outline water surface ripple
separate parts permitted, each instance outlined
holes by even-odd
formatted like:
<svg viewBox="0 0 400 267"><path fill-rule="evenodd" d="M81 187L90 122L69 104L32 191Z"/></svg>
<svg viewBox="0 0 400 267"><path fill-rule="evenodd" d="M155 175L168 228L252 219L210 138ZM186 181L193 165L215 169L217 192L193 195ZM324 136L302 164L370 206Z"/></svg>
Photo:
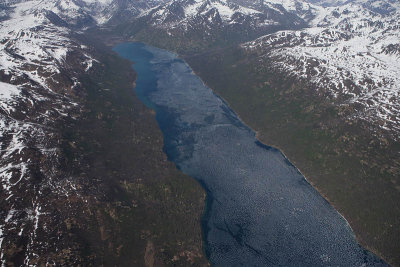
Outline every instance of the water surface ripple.
<svg viewBox="0 0 400 267"><path fill-rule="evenodd" d="M135 62L134 68L138 73L136 92L143 102L157 111L157 119L165 139L165 149L168 156L182 171L200 181L208 193L208 202L203 227L207 255L214 266L387 266L384 262L371 253L359 246L349 225L335 209L309 184L298 170L278 150L262 144L256 139L254 131L244 124L221 98L216 95L195 75L187 64L172 53L137 43L124 43L113 48L119 55Z"/></svg>

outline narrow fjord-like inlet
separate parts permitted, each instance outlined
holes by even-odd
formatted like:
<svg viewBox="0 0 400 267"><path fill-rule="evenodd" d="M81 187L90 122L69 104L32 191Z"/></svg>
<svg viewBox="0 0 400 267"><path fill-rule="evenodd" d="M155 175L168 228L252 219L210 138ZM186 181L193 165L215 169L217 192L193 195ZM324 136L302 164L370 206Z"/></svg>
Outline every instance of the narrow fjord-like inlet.
<svg viewBox="0 0 400 267"><path fill-rule="evenodd" d="M123 43L113 49L121 56L135 62L134 68L138 74L135 91L144 103L155 110L160 127L164 135L166 154L185 173L197 179L206 189L208 197L207 209L204 218L203 228L206 251L211 264L217 266L388 266L385 262L361 247L357 242L351 228L342 216L306 181L304 177L285 157L279 150L262 144L257 140L254 132L242 122L222 99L216 95L195 75L187 64L172 53L138 43Z"/></svg>

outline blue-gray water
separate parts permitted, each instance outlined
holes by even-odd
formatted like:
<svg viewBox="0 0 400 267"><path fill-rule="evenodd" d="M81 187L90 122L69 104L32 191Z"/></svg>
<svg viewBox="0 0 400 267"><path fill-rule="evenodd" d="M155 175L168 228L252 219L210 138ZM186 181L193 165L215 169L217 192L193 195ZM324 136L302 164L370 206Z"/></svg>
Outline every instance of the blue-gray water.
<svg viewBox="0 0 400 267"><path fill-rule="evenodd" d="M197 179L205 188L208 196L207 209L203 219L203 228L206 252L211 263L216 266L387 266L384 262L358 245L351 228L341 216L305 179L301 174L278 150L262 144L256 139L254 132L242 122L222 99L216 95L195 75L187 64L173 53L136 43L124 43L113 48L119 55L135 62L134 68L138 74L135 92L146 105L156 110L157 118L165 140L165 150L169 158L185 173Z"/></svg>

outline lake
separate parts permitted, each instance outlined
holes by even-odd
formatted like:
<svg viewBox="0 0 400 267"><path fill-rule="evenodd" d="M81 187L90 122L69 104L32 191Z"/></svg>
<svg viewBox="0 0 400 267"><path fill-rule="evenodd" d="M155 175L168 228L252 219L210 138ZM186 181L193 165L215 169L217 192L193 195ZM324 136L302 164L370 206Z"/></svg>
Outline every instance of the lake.
<svg viewBox="0 0 400 267"><path fill-rule="evenodd" d="M138 74L135 91L143 103L156 111L156 117L164 136L165 151L170 161L174 162L181 171L197 179L203 186L207 193L207 205L203 220L204 241L206 253L212 265L219 266L388 266L385 262L360 246L357 242L351 228L347 222L307 181L294 165L277 149L264 145L256 139L255 132L242 122L225 101L218 96L197 77L186 63L175 54L139 43L122 43L113 48L121 56L136 63L132 66Z"/></svg>

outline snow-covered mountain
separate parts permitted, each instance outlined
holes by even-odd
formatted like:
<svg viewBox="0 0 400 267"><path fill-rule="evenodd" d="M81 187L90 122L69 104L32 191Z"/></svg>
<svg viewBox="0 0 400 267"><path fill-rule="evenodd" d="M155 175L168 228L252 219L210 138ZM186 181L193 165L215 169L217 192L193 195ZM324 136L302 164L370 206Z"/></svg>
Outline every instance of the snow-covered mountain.
<svg viewBox="0 0 400 267"><path fill-rule="evenodd" d="M200 35L208 36L218 34L250 36L263 34L275 31L279 29L296 28L305 27L305 22L302 18L291 12L288 12L282 5L268 2L248 1L212 0L173 0L149 10L138 17L146 22L146 24L160 29L164 29L170 36L181 35L189 35L194 32Z"/></svg>
<svg viewBox="0 0 400 267"><path fill-rule="evenodd" d="M62 230L58 220L63 217L55 207L64 209L66 217L71 212L73 205L69 204L68 198L77 196L73 181L60 170L60 152L61 127L65 119L78 116L79 110L74 96L80 92L79 75L88 71L97 62L90 54L89 49L70 36L71 28L84 24L96 23L87 12L72 1L10 1L4 3L1 10L2 18L0 25L0 202L0 261L5 262L5 257L16 257L20 259L15 261L27 266L34 263L38 255L47 253L46 248L65 249L65 243L54 240L55 233ZM53 200L60 201L56 205Z"/></svg>
<svg viewBox="0 0 400 267"><path fill-rule="evenodd" d="M360 117L394 133L398 136L400 129L400 103L399 99L400 83L400 3L396 1L370 1L352 1L346 4L330 7L312 5L313 18L309 23L309 27L295 31L280 31L260 38L254 41L244 44L243 47L252 51L257 51L261 58L268 58L268 64L272 64L278 69L283 70L311 83L339 104L359 106L354 116ZM328 5L330 1L318 1Z"/></svg>

